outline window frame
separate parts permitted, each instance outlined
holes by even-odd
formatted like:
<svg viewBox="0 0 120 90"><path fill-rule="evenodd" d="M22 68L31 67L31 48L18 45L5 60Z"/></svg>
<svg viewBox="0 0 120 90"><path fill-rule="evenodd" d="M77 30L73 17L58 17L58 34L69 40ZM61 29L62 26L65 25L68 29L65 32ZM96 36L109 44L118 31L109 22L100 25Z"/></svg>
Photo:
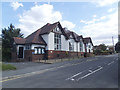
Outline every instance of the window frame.
<svg viewBox="0 0 120 90"><path fill-rule="evenodd" d="M54 33L54 50L61 50L61 34L59 33Z"/></svg>
<svg viewBox="0 0 120 90"><path fill-rule="evenodd" d="M45 54L45 48L43 47L34 47L34 50L37 49L37 52L35 53L35 50L34 53L35 54L40 54L41 56L41 54ZM44 50L44 53L43 52L42 50Z"/></svg>
<svg viewBox="0 0 120 90"><path fill-rule="evenodd" d="M80 41L79 45L80 49L80 53L81 52L83 51L82 47L83 49L83 44L81 40Z"/></svg>

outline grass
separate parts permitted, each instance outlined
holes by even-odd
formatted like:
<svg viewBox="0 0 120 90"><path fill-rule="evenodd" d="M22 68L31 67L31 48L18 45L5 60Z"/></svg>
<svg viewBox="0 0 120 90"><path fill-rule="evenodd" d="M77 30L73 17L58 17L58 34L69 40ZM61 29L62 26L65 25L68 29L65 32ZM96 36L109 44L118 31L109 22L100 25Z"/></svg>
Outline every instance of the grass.
<svg viewBox="0 0 120 90"><path fill-rule="evenodd" d="M3 71L8 70L16 70L16 67L10 64L6 64L0 63L0 69L1 71L1 67Z"/></svg>

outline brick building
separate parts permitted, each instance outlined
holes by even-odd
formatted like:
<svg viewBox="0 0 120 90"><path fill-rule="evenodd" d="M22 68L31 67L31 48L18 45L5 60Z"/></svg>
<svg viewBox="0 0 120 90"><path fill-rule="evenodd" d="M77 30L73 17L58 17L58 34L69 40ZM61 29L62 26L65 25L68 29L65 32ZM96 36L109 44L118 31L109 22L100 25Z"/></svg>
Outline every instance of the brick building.
<svg viewBox="0 0 120 90"><path fill-rule="evenodd" d="M14 37L13 49L12 56L12 61L30 61L47 59L64 58L70 57L83 56L85 52L86 53L90 53L89 54L93 53L93 45L92 41L90 37L84 39L82 35L79 35L72 31L65 29L67 28L62 28L62 27L60 23L61 22L57 22L52 24L48 23L42 27L25 38Z"/></svg>

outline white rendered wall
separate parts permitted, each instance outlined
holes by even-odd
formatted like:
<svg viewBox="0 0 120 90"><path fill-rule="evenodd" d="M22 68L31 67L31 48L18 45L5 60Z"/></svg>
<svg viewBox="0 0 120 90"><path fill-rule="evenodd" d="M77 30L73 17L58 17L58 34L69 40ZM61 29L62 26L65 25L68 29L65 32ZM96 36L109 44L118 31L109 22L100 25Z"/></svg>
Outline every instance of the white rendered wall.
<svg viewBox="0 0 120 90"><path fill-rule="evenodd" d="M87 50L88 54L90 49L90 53L91 52L93 52L93 47L91 43L86 44L87 46ZM90 48L89 47L90 44Z"/></svg>
<svg viewBox="0 0 120 90"><path fill-rule="evenodd" d="M90 49L90 53L91 52L93 52L93 47L91 43L88 43L89 46L90 44L90 48L88 46L88 49ZM89 51L88 51L88 52L89 52Z"/></svg>
<svg viewBox="0 0 120 90"><path fill-rule="evenodd" d="M85 46L83 42L83 52L85 52Z"/></svg>
<svg viewBox="0 0 120 90"><path fill-rule="evenodd" d="M69 51L69 40L66 40L64 35L61 35L61 50L64 51Z"/></svg>
<svg viewBox="0 0 120 90"><path fill-rule="evenodd" d="M42 37L46 43L47 44L46 49L47 50L54 50L54 34L55 33L51 32L48 34L42 35Z"/></svg>
<svg viewBox="0 0 120 90"><path fill-rule="evenodd" d="M54 33L50 32L48 36L48 50L54 50Z"/></svg>
<svg viewBox="0 0 120 90"><path fill-rule="evenodd" d="M47 51L48 49L48 42L49 44L48 38L48 34L44 34L43 36L42 34L42 37L46 43L47 44L46 49Z"/></svg>
<svg viewBox="0 0 120 90"><path fill-rule="evenodd" d="M80 47L79 43L75 42L75 40L73 39L66 40L64 35L61 35L61 50L64 51L69 51L69 43L70 41L73 45L74 43L74 51L76 52L80 52ZM42 35L42 36L46 43L46 45L47 43L46 50L54 50L54 34L55 33L51 32L48 34ZM85 47L83 41L82 42L83 45L81 46L83 46L82 51L83 52L85 52ZM87 48L87 52L90 52L88 50L88 46ZM79 48L76 47L77 45L78 47ZM72 36L71 35L71 37L72 37ZM91 50L91 52L92 52L92 51Z"/></svg>

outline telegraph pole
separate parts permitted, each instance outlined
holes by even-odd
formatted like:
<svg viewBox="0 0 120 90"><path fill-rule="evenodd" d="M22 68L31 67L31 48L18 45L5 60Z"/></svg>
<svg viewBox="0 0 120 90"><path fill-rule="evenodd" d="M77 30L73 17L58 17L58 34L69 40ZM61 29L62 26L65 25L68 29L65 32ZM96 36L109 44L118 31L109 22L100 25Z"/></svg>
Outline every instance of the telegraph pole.
<svg viewBox="0 0 120 90"><path fill-rule="evenodd" d="M112 35L112 39L113 47L113 53L115 53L114 41L114 39Z"/></svg>

